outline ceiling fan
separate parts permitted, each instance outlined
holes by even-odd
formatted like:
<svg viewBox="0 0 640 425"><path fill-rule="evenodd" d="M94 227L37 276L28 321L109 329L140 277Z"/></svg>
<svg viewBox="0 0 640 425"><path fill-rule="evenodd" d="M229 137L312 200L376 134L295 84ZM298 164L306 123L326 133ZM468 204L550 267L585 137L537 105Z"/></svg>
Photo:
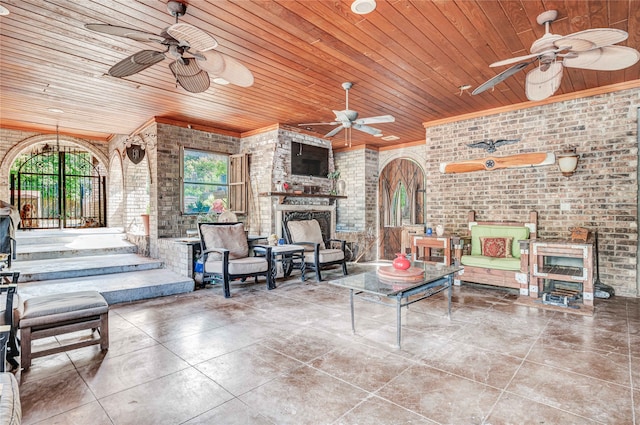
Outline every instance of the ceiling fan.
<svg viewBox="0 0 640 425"><path fill-rule="evenodd" d="M349 109L348 98L348 92L354 84L350 82L346 82L341 84L345 91L346 99L346 104L345 109L340 111L334 110L335 120L331 122L324 122L299 124L299 126L328 125L339 125L324 136L328 138L332 137L344 129L355 129L375 136L383 134L381 130L369 126L368 124L387 123L394 122L395 118L390 115L386 115L364 118L358 118L358 112Z"/></svg>
<svg viewBox="0 0 640 425"><path fill-rule="evenodd" d="M489 66L494 67L516 64L487 81L475 89L472 94L477 95L503 81L534 62L539 61L538 67L527 73L525 83L525 92L528 99L534 101L542 100L553 95L560 86L564 67L569 67L602 71L613 71L623 69L633 65L640 59L640 53L633 48L614 45L627 39L628 33L622 30L609 28L602 28L590 29L563 36L550 33L550 23L557 19L558 13L555 9L541 13L537 18L538 24L545 26L545 34L533 43L530 49L531 54L508 59L493 63Z"/></svg>
<svg viewBox="0 0 640 425"><path fill-rule="evenodd" d="M168 12L177 19L175 24L169 26L158 35L126 27L95 23L85 24L85 28L100 33L127 38L143 42L157 43L164 47L165 51L147 50L142 50L124 59L111 67L108 72L110 76L121 78L136 74L161 61L168 57L175 59L168 65L179 85L189 92L196 93L203 92L209 88L211 79L214 83L223 84L229 83L243 87L249 87L254 83L254 77L250 70L233 58L213 50L219 45L214 37L202 30L190 24L178 22L178 18L184 15L187 7L184 3L177 1L168 1L167 6Z"/></svg>

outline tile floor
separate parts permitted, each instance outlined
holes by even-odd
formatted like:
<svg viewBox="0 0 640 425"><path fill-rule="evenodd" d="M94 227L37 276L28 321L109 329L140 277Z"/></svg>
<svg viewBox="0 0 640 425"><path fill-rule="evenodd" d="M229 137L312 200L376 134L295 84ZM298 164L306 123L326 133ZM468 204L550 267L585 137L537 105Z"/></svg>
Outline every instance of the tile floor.
<svg viewBox="0 0 640 425"><path fill-rule="evenodd" d="M232 299L224 299L218 286L186 294L112 306L110 314L111 348L105 356L94 346L34 360L32 368L20 376L24 424L448 424L640 424L640 299L620 298L597 300L594 318L515 305L515 295L507 291L466 285L455 287L452 320L446 320L444 294L413 304L403 315L403 350L395 349L395 309L356 300L356 336L351 333L347 291L321 282L292 280L278 283L278 289L267 292L263 284L232 287ZM337 270L326 273L326 278L339 275Z"/></svg>

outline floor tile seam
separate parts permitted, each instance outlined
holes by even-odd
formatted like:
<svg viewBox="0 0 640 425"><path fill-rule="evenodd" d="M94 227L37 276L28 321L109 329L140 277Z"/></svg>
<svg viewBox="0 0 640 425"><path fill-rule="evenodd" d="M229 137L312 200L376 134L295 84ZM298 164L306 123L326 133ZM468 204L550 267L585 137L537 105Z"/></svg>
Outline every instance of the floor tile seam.
<svg viewBox="0 0 640 425"><path fill-rule="evenodd" d="M604 425L610 425L609 423L603 422L598 421L590 417L586 417L579 413L559 407L553 405L542 401L531 398L519 393L506 389L502 391L504 394L508 394L527 400L534 403L543 405L555 410L558 410L565 413L584 419L590 423L594 423Z"/></svg>
<svg viewBox="0 0 640 425"><path fill-rule="evenodd" d="M190 363L176 355L175 353L170 352L186 364L183 367L182 365L177 369L165 374L158 375L146 380L139 382L134 385L130 387L124 388L112 393L104 395L98 399L97 395L93 391L88 383L80 371L82 369L90 368L94 367L90 364L76 368L77 373L87 386L96 400L100 400L131 389L166 377L189 369L194 368ZM198 370L199 374L201 372Z"/></svg>
<svg viewBox="0 0 640 425"><path fill-rule="evenodd" d="M440 425L440 423L434 420L427 417L420 413L410 409L378 395L374 393L370 394L364 399L359 402L354 406L348 410L334 421L330 425L339 425L343 422L339 422L350 413L363 404L373 399L379 399L383 401L387 402L403 410L411 413L430 422L431 423Z"/></svg>
<svg viewBox="0 0 640 425"><path fill-rule="evenodd" d="M254 409L238 397L232 397L234 398L225 401L219 405L215 406L210 409L200 413L181 422L179 425L183 425L214 410L221 408L226 404L230 403L234 401L238 401L248 409L250 409L252 413L259 415L263 419L267 420L274 425L277 425L263 415L257 410Z"/></svg>
<svg viewBox="0 0 640 425"><path fill-rule="evenodd" d="M577 375L593 380L603 383L614 385L624 389L633 390L631 383L627 384L623 384L612 381L605 380L600 378L571 370L556 366L548 364L542 363L529 359L525 359L523 363L531 363L539 366L548 367L557 370Z"/></svg>

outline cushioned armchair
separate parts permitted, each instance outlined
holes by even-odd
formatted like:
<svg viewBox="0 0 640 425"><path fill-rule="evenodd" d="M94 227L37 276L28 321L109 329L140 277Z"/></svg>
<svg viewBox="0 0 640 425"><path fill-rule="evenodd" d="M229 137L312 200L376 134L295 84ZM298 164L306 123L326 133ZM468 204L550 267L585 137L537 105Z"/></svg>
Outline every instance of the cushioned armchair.
<svg viewBox="0 0 640 425"><path fill-rule="evenodd" d="M345 251L346 241L337 239L327 239L325 242L319 223L315 218L310 220L294 220L286 221L283 228L287 242L293 244L305 246L305 265L315 271L317 281L321 282L321 269L327 266L334 265L342 265L343 275L347 275L346 258Z"/></svg>
<svg viewBox="0 0 640 425"><path fill-rule="evenodd" d="M271 248L266 246L265 256L249 256L249 248L246 234L242 223L199 223L199 230L202 254L203 270L203 283L215 282L224 284L224 297L230 298L230 280L243 279L250 277L255 277L256 284L259 276L265 276L268 290L274 288L271 276Z"/></svg>

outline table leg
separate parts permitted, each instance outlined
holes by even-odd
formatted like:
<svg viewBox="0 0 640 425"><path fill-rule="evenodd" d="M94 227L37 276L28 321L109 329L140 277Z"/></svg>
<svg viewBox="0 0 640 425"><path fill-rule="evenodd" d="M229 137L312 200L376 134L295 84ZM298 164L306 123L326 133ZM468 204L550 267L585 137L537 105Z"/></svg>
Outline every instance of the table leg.
<svg viewBox="0 0 640 425"><path fill-rule="evenodd" d="M306 266L304 257L304 253L303 253L300 258L301 263L300 267L301 275L301 280L303 283L306 279L305 273L306 271Z"/></svg>
<svg viewBox="0 0 640 425"><path fill-rule="evenodd" d="M272 287L268 289L274 289L276 288L277 270L277 266L278 262L277 258L277 254L272 254L271 265L271 279Z"/></svg>
<svg viewBox="0 0 640 425"><path fill-rule="evenodd" d="M397 346L399 350L401 347L401 302L402 298L401 297L397 297L397 303L396 307L397 313Z"/></svg>
<svg viewBox="0 0 640 425"><path fill-rule="evenodd" d="M350 303L351 317L352 331L355 336L355 328L354 309L354 291L352 288L350 291Z"/></svg>

